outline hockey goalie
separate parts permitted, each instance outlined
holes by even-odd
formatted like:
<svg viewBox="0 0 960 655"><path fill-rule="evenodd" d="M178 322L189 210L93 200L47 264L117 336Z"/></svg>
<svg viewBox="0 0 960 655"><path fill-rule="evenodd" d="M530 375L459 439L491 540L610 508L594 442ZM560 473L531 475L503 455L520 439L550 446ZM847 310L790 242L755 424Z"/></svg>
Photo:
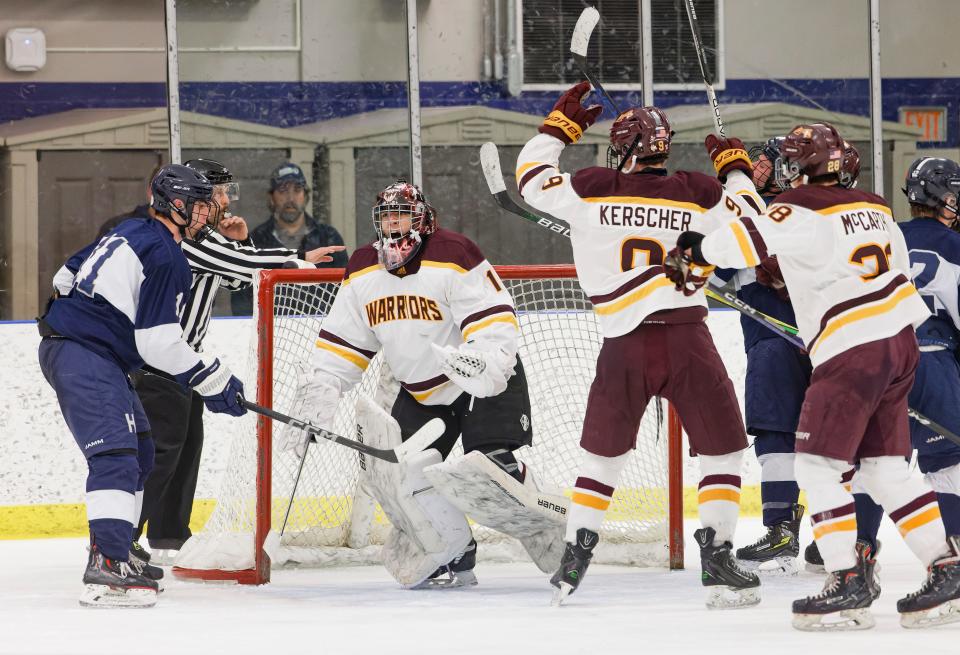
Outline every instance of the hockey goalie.
<svg viewBox="0 0 960 655"><path fill-rule="evenodd" d="M441 418L446 428L432 446L409 454L399 463L365 459L360 483L380 504L393 526L382 550L382 562L394 578L405 588L446 587L477 584L473 573L477 547L466 517L518 539L541 570L550 573L560 565L568 501L558 493L542 493L530 469L516 459L513 451L532 442L530 402L522 364L517 356L519 325L511 296L476 245L464 236L437 226L436 213L416 186L401 180L381 191L371 212L377 240L356 250L348 262L344 281L317 338L315 354L303 371L291 412L325 428L331 425L342 395L359 382L374 355L382 349L385 362L401 385L390 414L363 397L357 404L357 436L370 445L389 449L400 445L432 419ZM279 434L277 447L304 453L308 436L290 427ZM460 437L465 456L448 457Z"/></svg>

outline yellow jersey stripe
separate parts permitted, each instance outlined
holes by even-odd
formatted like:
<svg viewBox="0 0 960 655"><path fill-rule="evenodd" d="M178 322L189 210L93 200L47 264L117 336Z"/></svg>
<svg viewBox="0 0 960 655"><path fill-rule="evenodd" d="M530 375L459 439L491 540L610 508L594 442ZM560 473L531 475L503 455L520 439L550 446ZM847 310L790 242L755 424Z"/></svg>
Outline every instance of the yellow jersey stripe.
<svg viewBox="0 0 960 655"><path fill-rule="evenodd" d="M891 210L886 206L874 203L866 202L856 202L837 205L814 211L819 214L826 215L842 212L853 211L859 209L869 209L883 212L892 218Z"/></svg>
<svg viewBox="0 0 960 655"><path fill-rule="evenodd" d="M421 260L421 267L436 268L443 268L450 269L462 274L466 274L468 271L455 263L449 262L440 262L428 260Z"/></svg>
<svg viewBox="0 0 960 655"><path fill-rule="evenodd" d="M713 501L727 501L737 503L740 501L740 493L734 490L721 488L711 489L709 488L699 492L698 497L698 504L702 504Z"/></svg>
<svg viewBox="0 0 960 655"><path fill-rule="evenodd" d="M537 166L543 165L547 165L553 167L553 165L546 162L529 162L520 166L516 170L516 178L519 180L525 172Z"/></svg>
<svg viewBox="0 0 960 655"><path fill-rule="evenodd" d="M510 323L519 330L518 322L515 316L510 313L503 313L505 314L495 315L484 320L469 325L463 330L462 335L465 340L475 332L497 322Z"/></svg>
<svg viewBox="0 0 960 655"><path fill-rule="evenodd" d="M759 265L759 257L756 255L749 237L746 233L742 225L738 220L729 225L737 241L738 245L746 263L746 267L751 268Z"/></svg>
<svg viewBox="0 0 960 655"><path fill-rule="evenodd" d="M610 505L610 501L595 496L574 491L572 494L572 501L577 504L581 505L602 511L606 511Z"/></svg>
<svg viewBox="0 0 960 655"><path fill-rule="evenodd" d="M819 539L823 536L834 532L845 531L856 531L857 527L855 518L851 518L823 525L817 525L813 527L813 532L815 539Z"/></svg>
<svg viewBox="0 0 960 655"><path fill-rule="evenodd" d="M825 340L832 334L841 328L857 321L877 316L893 310L899 303L917 293L912 284L906 282L900 289L887 299L879 304L862 307L846 314L832 319L810 351L811 357Z"/></svg>
<svg viewBox="0 0 960 655"><path fill-rule="evenodd" d="M621 298L607 304L593 306L596 314L603 315L608 315L618 312L631 305L645 298L658 289L665 287L671 287L675 284L665 277L661 276L657 276Z"/></svg>
<svg viewBox="0 0 960 655"><path fill-rule="evenodd" d="M897 526L902 536L906 536L909 532L941 517L941 513L938 504L933 504L924 511L902 522Z"/></svg>
<svg viewBox="0 0 960 655"><path fill-rule="evenodd" d="M362 370L366 370L369 364L369 360L355 352L321 339L317 339L315 343L316 347L330 352L356 365Z"/></svg>
<svg viewBox="0 0 960 655"><path fill-rule="evenodd" d="M415 399L419 402L425 400L449 383L449 381L442 383L434 388L430 389L420 392L415 392L407 390L411 395Z"/></svg>
<svg viewBox="0 0 960 655"><path fill-rule="evenodd" d="M342 285L346 285L353 280L359 277L375 271L382 268L382 267L379 263L374 265L355 271L349 275L347 279L342 282Z"/></svg>
<svg viewBox="0 0 960 655"><path fill-rule="evenodd" d="M586 202L597 203L643 204L666 206L688 209L700 213L704 213L707 209L691 202L677 201L659 198L653 198L630 196L607 196L603 197L585 197L580 199Z"/></svg>

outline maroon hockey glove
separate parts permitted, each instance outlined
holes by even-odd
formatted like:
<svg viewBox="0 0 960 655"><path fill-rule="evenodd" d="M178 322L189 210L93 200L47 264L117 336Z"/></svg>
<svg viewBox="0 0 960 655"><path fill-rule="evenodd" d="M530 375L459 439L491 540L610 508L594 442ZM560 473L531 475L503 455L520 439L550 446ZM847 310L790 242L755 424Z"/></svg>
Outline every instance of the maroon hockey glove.
<svg viewBox="0 0 960 655"><path fill-rule="evenodd" d="M709 133L705 140L705 145L720 180L725 181L726 175L734 170L741 170L748 176L752 175L752 163L742 141L737 138L721 138Z"/></svg>
<svg viewBox="0 0 960 655"><path fill-rule="evenodd" d="M782 276L777 257L773 255L762 260L760 264L755 270L757 282L766 287L773 289L781 300L785 301L789 301L789 293Z"/></svg>
<svg viewBox="0 0 960 655"><path fill-rule="evenodd" d="M707 284L709 278L715 269L713 265L695 262L690 258L689 251L682 251L679 246L668 253L663 265L666 277L673 282L677 290L682 292L686 296L690 296Z"/></svg>
<svg viewBox="0 0 960 655"><path fill-rule="evenodd" d="M603 110L602 106L594 105L586 108L581 104L582 100L590 90L590 82L584 81L566 91L558 100L550 113L539 128L540 132L559 138L566 144L577 142L582 136L584 131L592 125Z"/></svg>

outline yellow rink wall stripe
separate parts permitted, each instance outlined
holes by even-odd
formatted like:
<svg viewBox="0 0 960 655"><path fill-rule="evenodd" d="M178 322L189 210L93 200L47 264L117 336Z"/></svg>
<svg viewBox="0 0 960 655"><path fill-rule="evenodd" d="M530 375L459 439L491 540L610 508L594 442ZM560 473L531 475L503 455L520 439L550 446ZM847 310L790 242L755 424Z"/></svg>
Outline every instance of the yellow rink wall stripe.
<svg viewBox="0 0 960 655"><path fill-rule="evenodd" d="M0 506L0 539L26 539L77 537L87 536L87 523L84 503L71 504L19 505ZM740 504L741 516L757 517L761 515L761 505L758 485L747 485L742 488ZM200 531L212 513L215 503L213 499L198 499L194 503L190 528L195 533ZM684 517L696 518L698 490L695 485L684 487ZM629 490L618 490L618 493L630 493ZM617 516L626 519L630 516ZM805 502L801 495L801 503Z"/></svg>

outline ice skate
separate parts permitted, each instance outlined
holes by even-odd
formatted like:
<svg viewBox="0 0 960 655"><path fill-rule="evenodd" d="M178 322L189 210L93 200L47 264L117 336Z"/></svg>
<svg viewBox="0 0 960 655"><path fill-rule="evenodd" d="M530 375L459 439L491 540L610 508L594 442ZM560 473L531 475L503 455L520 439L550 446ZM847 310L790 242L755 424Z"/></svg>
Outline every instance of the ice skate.
<svg viewBox="0 0 960 655"><path fill-rule="evenodd" d="M824 573L825 571L824 564L817 545L815 541L813 541L805 548L804 552L805 570L812 573Z"/></svg>
<svg viewBox="0 0 960 655"><path fill-rule="evenodd" d="M732 543L726 542L718 546L713 545L715 530L709 527L696 530L694 536L700 548L702 573L701 578L704 587L708 587L707 607L711 609L731 609L755 605L760 602L760 582L757 575L740 568L732 554Z"/></svg>
<svg viewBox="0 0 960 655"><path fill-rule="evenodd" d="M592 551L599 541L599 534L586 528L579 528L576 534L576 543L567 543L562 559L560 567L549 581L556 588L551 605L556 606L561 605L567 596L571 594L577 589L585 574L592 557Z"/></svg>
<svg viewBox="0 0 960 655"><path fill-rule="evenodd" d="M164 573L163 569L150 563L150 553L143 549L138 542L133 542L129 555L128 563L134 572L151 580L157 581L158 587L158 592L162 592L164 588L161 581L164 577Z"/></svg>
<svg viewBox="0 0 960 655"><path fill-rule="evenodd" d="M121 562L105 557L94 543L90 549L88 563L83 577L84 589L79 602L82 607L105 607L138 608L152 607L157 603L158 583L138 573L126 562Z"/></svg>
<svg viewBox="0 0 960 655"><path fill-rule="evenodd" d="M477 585L478 581L473 570L476 563L476 557L477 543L472 538L465 551L459 555L446 565L440 567L423 582L412 588L417 589L451 589Z"/></svg>
<svg viewBox="0 0 960 655"><path fill-rule="evenodd" d="M918 591L908 595L897 602L897 609L901 616L901 625L906 628L923 628L960 621L960 536L952 536L947 538L951 553L936 561L929 567L927 579Z"/></svg>
<svg viewBox="0 0 960 655"><path fill-rule="evenodd" d="M879 566L876 559L881 545L878 540L876 548L871 547L868 543L862 540L858 540L856 544L856 549L859 561L863 566L864 575L871 593L872 600L877 600L881 592L878 575L879 571Z"/></svg>
<svg viewBox="0 0 960 655"><path fill-rule="evenodd" d="M766 533L753 544L736 550L736 556L739 564L746 570L761 573L786 576L795 575L798 570L797 560L799 553L799 528L804 509L800 504L794 504L791 519L768 527Z"/></svg>
<svg viewBox="0 0 960 655"><path fill-rule="evenodd" d="M869 609L873 601L873 593L865 574L865 558L861 558L858 552L858 563L851 568L829 573L821 594L793 601L793 628L804 631L840 631L869 629L874 626L875 622Z"/></svg>

